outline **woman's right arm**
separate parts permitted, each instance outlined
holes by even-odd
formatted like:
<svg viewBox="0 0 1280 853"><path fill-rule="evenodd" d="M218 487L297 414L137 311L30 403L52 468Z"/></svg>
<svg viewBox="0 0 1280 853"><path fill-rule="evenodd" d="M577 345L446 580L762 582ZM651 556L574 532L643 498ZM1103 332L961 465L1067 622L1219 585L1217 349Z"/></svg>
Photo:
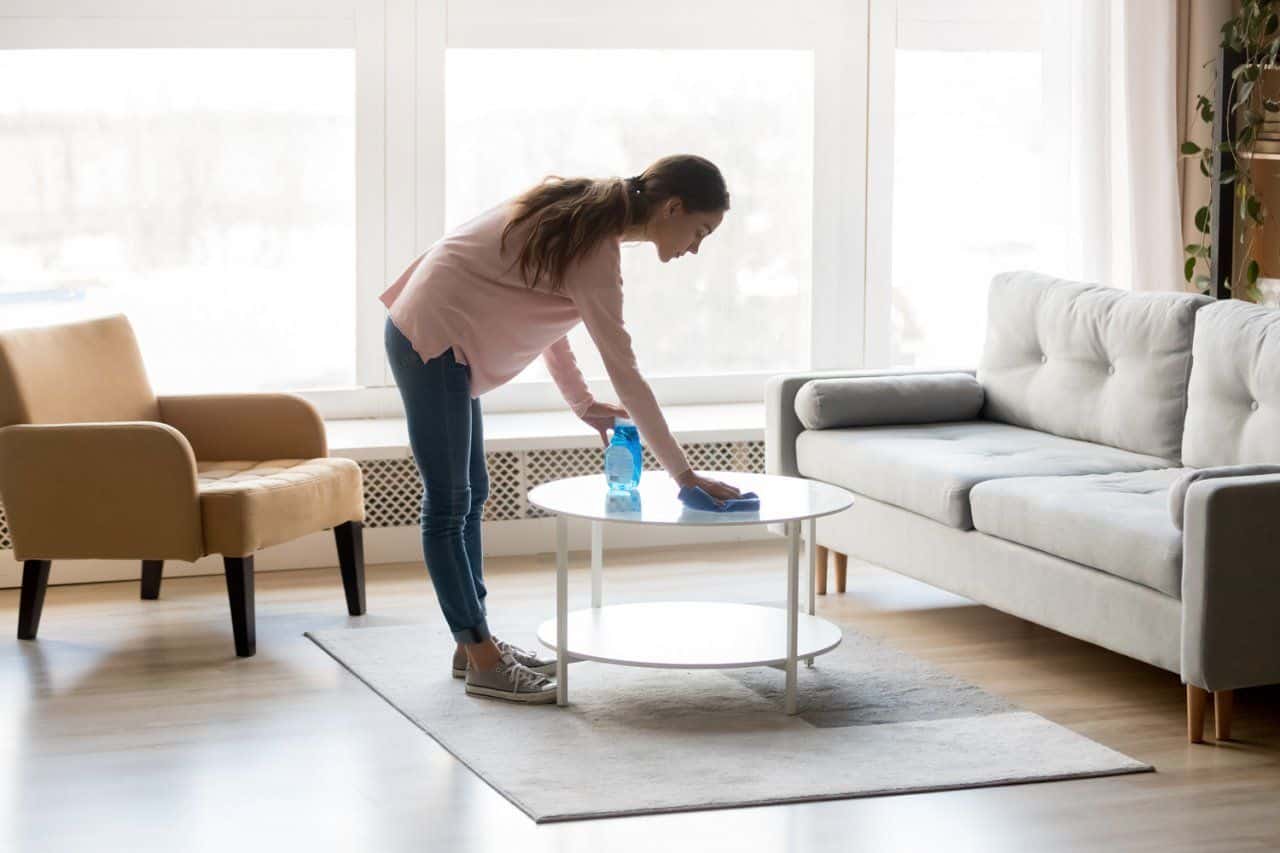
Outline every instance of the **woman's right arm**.
<svg viewBox="0 0 1280 853"><path fill-rule="evenodd" d="M622 284L616 243L606 242L564 278L565 293L574 300L588 332L601 355L606 370L622 405L627 411L664 469L674 478L688 479L693 473L679 444L671 433L651 388L639 370L623 317Z"/></svg>
<svg viewBox="0 0 1280 853"><path fill-rule="evenodd" d="M651 388L640 372L624 322L622 309L623 297L618 244L610 241L597 250L577 274L565 277L565 289L575 302L591 337L598 349L617 395L662 466L681 487L697 485L718 501L741 495L739 488L715 479L699 475L692 470L679 444L671 433Z"/></svg>

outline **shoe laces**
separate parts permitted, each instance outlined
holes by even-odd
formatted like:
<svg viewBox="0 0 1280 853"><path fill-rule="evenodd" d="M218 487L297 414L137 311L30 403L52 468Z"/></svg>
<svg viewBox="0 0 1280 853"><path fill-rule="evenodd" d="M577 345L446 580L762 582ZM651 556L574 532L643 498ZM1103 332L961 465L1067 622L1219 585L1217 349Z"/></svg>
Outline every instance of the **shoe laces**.
<svg viewBox="0 0 1280 853"><path fill-rule="evenodd" d="M509 654L517 658L530 658L535 657L530 652L520 647L500 639L493 637L494 642L502 653Z"/></svg>
<svg viewBox="0 0 1280 853"><path fill-rule="evenodd" d="M550 680L548 677L534 671L520 663L508 653L503 655L504 667L503 672L511 681L513 695L518 694L523 687L538 688Z"/></svg>

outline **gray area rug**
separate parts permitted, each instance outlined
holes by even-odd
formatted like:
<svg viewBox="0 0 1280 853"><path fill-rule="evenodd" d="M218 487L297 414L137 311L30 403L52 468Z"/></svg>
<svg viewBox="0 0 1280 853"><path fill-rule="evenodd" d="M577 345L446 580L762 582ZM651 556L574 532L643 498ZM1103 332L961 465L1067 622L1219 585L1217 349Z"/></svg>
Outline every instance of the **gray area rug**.
<svg viewBox="0 0 1280 853"><path fill-rule="evenodd" d="M570 706L515 706L502 701L469 696L449 673L452 639L443 626L413 625L313 632L310 638L521 810L539 822L871 796L1145 772L1150 767L938 670L913 657L846 629L843 644L799 671L799 715L789 718L781 709L784 673L770 668L734 670L653 670L580 662L570 665ZM531 634L505 637L533 649Z"/></svg>

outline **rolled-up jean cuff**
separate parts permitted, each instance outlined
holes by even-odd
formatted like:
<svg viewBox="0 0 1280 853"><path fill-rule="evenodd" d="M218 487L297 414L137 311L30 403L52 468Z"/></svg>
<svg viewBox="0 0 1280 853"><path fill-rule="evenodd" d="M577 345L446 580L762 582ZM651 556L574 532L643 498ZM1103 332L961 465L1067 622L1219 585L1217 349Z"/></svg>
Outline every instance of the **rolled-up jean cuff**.
<svg viewBox="0 0 1280 853"><path fill-rule="evenodd" d="M483 621L474 626L453 632L453 636L457 642L465 644L473 644L483 642L490 639L491 635L486 622Z"/></svg>

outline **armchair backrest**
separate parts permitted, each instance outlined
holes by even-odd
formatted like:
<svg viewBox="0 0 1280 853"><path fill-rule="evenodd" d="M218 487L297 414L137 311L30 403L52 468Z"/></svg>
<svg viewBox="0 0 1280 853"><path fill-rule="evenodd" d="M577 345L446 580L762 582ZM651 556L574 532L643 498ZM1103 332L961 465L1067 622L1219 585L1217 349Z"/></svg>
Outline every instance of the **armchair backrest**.
<svg viewBox="0 0 1280 853"><path fill-rule="evenodd" d="M82 321L36 328L0 331L0 428L16 424L43 424L113 421L159 421L158 404L146 374L138 344L128 319L120 314Z"/></svg>

